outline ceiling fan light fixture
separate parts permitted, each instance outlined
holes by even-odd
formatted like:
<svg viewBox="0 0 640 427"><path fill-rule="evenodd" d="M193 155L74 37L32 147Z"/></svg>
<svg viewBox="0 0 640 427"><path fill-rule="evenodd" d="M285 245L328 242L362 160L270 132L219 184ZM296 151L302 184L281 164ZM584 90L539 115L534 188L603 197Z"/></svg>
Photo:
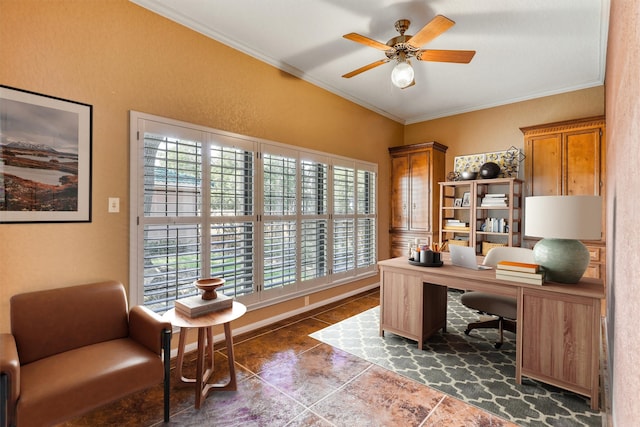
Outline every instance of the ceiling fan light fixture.
<svg viewBox="0 0 640 427"><path fill-rule="evenodd" d="M413 82L414 78L414 71L411 65L407 62L401 61L396 65L392 71L391 76L391 80L394 85L399 88L404 88L408 86Z"/></svg>

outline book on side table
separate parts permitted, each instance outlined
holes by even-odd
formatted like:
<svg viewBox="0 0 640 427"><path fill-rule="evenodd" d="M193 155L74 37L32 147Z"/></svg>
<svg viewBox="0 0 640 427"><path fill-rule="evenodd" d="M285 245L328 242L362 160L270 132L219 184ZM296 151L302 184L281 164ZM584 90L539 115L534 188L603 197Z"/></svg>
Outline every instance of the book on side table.
<svg viewBox="0 0 640 427"><path fill-rule="evenodd" d="M206 300L202 299L201 295L197 295L185 298L179 299L175 301L175 310L180 313L189 317L197 317L208 313L230 308L233 304L233 298L218 292L216 299L210 300Z"/></svg>

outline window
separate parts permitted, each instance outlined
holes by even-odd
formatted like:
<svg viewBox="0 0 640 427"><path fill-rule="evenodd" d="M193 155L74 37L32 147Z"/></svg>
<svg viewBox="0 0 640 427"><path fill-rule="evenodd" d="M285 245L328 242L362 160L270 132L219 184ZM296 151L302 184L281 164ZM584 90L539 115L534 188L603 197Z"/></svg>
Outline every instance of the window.
<svg viewBox="0 0 640 427"><path fill-rule="evenodd" d="M249 305L265 305L375 273L376 257L376 191L377 165L276 143L255 139L131 111L131 303L145 305L158 313L173 307L173 300L198 293L192 282L203 277L224 277L226 282L221 291Z"/></svg>

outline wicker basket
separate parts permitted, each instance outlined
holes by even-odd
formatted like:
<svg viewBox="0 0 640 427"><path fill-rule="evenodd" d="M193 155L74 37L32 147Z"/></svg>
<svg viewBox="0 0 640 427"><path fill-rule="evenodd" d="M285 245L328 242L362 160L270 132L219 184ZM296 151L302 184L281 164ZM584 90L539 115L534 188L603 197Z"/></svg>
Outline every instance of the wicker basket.
<svg viewBox="0 0 640 427"><path fill-rule="evenodd" d="M495 247L503 247L508 246L504 243L496 243L483 241L482 244L482 256L486 256L489 251L490 250Z"/></svg>
<svg viewBox="0 0 640 427"><path fill-rule="evenodd" d="M465 240L449 240L447 241L449 245L468 246L469 244L469 242Z"/></svg>

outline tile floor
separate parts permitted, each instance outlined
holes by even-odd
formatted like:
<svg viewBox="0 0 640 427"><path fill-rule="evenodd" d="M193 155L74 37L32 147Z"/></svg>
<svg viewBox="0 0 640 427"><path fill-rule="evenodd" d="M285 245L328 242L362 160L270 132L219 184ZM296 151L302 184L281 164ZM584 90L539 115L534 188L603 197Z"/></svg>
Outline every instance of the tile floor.
<svg viewBox="0 0 640 427"><path fill-rule="evenodd" d="M238 390L234 392L212 392L198 411L194 409L194 391L192 386L178 384L172 368L171 416L169 425L182 426L416 426L515 426L510 423L435 390L417 383L311 338L309 334L379 304L379 291L375 289L234 338L234 346L237 369ZM155 388L127 397L67 423L62 426L162 426L162 386ZM221 345L214 348L216 370L210 382L223 382L229 378L225 352ZM184 375L191 376L195 371L194 354L187 354Z"/></svg>

